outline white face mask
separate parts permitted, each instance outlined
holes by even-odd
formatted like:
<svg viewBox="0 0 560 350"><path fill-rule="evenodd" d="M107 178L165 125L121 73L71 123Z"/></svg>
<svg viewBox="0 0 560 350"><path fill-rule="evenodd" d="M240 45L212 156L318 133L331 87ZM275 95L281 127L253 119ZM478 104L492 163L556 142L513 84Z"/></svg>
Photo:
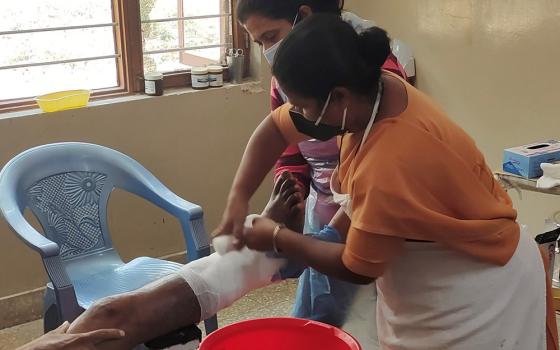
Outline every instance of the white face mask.
<svg viewBox="0 0 560 350"><path fill-rule="evenodd" d="M271 67L273 63L275 56L280 45L283 40L283 38L276 43L272 46L265 50L263 50L263 54L265 58ZM299 12L298 11L292 25L292 29L293 29L296 23L299 16Z"/></svg>
<svg viewBox="0 0 560 350"><path fill-rule="evenodd" d="M277 52L278 48L283 40L284 39L282 39L272 46L262 52L265 57L265 58L271 67L273 63L275 56Z"/></svg>

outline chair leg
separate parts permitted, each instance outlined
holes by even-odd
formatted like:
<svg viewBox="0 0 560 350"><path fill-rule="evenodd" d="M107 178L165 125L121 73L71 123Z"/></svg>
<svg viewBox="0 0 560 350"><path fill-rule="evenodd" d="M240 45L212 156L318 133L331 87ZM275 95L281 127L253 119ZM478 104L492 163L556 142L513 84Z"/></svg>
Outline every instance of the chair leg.
<svg viewBox="0 0 560 350"><path fill-rule="evenodd" d="M218 329L218 325L217 316L215 315L210 318L204 321L206 335L208 335Z"/></svg>
<svg viewBox="0 0 560 350"><path fill-rule="evenodd" d="M73 286L68 286L54 290L55 294L59 311L62 319L71 322L75 320L84 310L84 309L79 306L77 302L75 292Z"/></svg>
<svg viewBox="0 0 560 350"><path fill-rule="evenodd" d="M51 283L48 283L46 289L44 298L43 309L43 327L45 333L55 329L62 324L62 321L56 300L56 297Z"/></svg>

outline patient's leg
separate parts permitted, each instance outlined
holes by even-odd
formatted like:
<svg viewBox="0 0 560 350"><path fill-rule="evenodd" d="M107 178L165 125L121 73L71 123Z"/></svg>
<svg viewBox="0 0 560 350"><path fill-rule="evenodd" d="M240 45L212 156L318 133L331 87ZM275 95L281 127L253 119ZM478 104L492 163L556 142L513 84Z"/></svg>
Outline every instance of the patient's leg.
<svg viewBox="0 0 560 350"><path fill-rule="evenodd" d="M104 343L98 349L107 350L126 350L174 330L200 322L200 306L197 299L189 285L183 278L175 274L163 278L136 291L103 299L96 303L71 324L70 333L78 333L107 327L125 330L126 335L123 339Z"/></svg>
<svg viewBox="0 0 560 350"><path fill-rule="evenodd" d="M198 322L211 316L251 291L271 284L274 276L285 262L283 259L268 258L265 254L244 248L240 251L233 251L221 256L216 253L185 265L178 272L130 293L104 299L96 303L76 320L72 324L69 332L76 333L103 328L116 328L124 330L126 335L122 340L104 343L99 349L106 350L128 350L135 346L175 330Z"/></svg>

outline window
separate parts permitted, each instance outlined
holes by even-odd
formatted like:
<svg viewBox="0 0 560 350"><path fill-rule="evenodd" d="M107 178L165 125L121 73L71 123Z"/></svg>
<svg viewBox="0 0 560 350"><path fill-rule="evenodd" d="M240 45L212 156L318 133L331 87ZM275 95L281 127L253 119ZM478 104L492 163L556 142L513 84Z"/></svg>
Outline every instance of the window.
<svg viewBox="0 0 560 350"><path fill-rule="evenodd" d="M159 0L141 0L141 10L143 41L143 58L145 71L154 71L168 72L185 70L195 66L223 62L225 49L232 46L232 33L230 2L226 0Z"/></svg>
<svg viewBox="0 0 560 350"><path fill-rule="evenodd" d="M213 63L223 64L226 49L233 46L248 49L248 39L242 28L233 20L235 0L27 0L23 1L0 1L0 80L0 112L34 105L32 98L41 94L63 90L84 88L93 90L96 98L143 91L142 73L150 71L165 72L165 86L186 86L189 81L189 69L193 66L205 65Z"/></svg>

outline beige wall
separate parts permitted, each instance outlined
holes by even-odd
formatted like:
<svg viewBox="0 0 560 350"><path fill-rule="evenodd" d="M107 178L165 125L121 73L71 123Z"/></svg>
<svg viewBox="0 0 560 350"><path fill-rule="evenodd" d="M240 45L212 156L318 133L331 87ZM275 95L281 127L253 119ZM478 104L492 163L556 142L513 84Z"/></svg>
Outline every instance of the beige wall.
<svg viewBox="0 0 560 350"><path fill-rule="evenodd" d="M0 119L0 167L21 151L40 144L63 141L81 141L101 144L124 152L137 160L180 196L202 206L205 214L207 231L211 231L218 223L229 187L246 142L252 131L268 111L268 92L257 83L251 86L224 88L201 92L191 92L178 95L144 99L57 113L6 119ZM110 200L109 222L115 244L126 260L137 255L160 256L176 253L185 249L178 224L159 209L128 194L117 191ZM45 278L40 259L8 230L4 222L0 220L0 298L44 286ZM269 186L263 186L254 203L256 208L261 208L268 195Z"/></svg>
<svg viewBox="0 0 560 350"><path fill-rule="evenodd" d="M473 136L493 167L500 167L502 148L549 138L560 138L560 127L557 114L560 90L556 85L560 80L560 2L555 0L347 0L347 7L385 27L393 37L402 39L413 47L417 61L419 87L432 96ZM247 92L238 87L155 98L52 114L6 119L0 119L0 166L16 154L32 146L56 141L83 141L101 144L120 150L138 160L179 195L203 206L209 231L217 224L231 180L248 136L267 111L267 92L256 87ZM110 206L110 223L115 243L125 258L141 255L161 256L181 251L182 240L176 223L158 209L128 195L115 193ZM0 297L43 286L45 277L38 257L26 247L0 221ZM522 221L540 229L545 216L560 208L560 198L525 193L522 201L516 201ZM267 187L257 195L256 207L260 207L267 197Z"/></svg>
<svg viewBox="0 0 560 350"><path fill-rule="evenodd" d="M418 87L439 102L451 116L471 134L483 151L492 167L496 169L501 168L502 150L506 147L560 137L560 117L559 113L560 89L557 85L560 81L560 1L552 0L346 0L347 7L363 17L372 19L380 26L386 29L392 37L401 39L413 48L417 62ZM560 209L560 198L547 195L524 193L522 201L517 200L518 194L511 192L523 223L528 223L534 230L541 230L545 217Z"/></svg>

